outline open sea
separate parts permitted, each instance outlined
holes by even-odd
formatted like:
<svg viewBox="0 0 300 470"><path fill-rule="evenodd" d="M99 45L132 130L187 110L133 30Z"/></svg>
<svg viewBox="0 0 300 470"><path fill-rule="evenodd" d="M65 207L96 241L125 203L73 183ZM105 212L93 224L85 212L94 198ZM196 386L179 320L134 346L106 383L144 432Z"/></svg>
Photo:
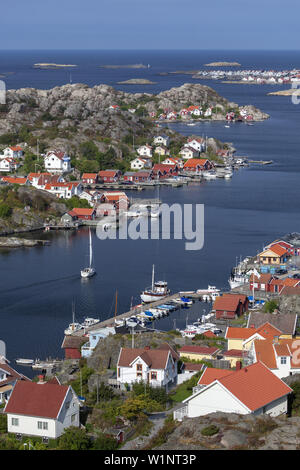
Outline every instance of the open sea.
<svg viewBox="0 0 300 470"><path fill-rule="evenodd" d="M74 297L76 304L76 318L80 321L86 316L109 318L113 314L115 293L118 289L118 314L128 310L132 297L135 304L140 303L139 292L150 284L152 264L156 265L156 278L167 280L172 291L206 288L209 283L221 289L228 289L228 275L237 258L253 255L262 250L264 244L289 232L300 231L299 211L300 207L299 187L300 177L300 107L293 104L290 97L267 96L268 92L283 89L290 86L225 84L218 81L198 81L209 86L229 100L239 104L252 104L271 115L269 120L249 126L238 122L225 129L224 123L212 122L199 123L191 128L182 123L172 124L172 128L186 135L194 134L211 137L233 143L237 150L236 154L255 160L273 160L273 165L263 166L253 165L235 172L231 180L218 179L177 188L161 188L159 197L166 203L196 203L205 205L204 248L198 251L185 251L185 240L100 240L93 234L94 259L97 275L86 283L81 281L80 270L87 260L88 232L85 228L77 232L39 233L30 236L52 239L51 246L14 250L1 250L0 255L0 338L6 342L8 358L13 361L16 357L41 358L62 356L63 331L71 321L71 305ZM246 69L283 69L300 68L300 53L293 51L140 51L0 51L0 71L8 89L30 87L47 89L69 83L85 83L91 86L104 83L124 91L157 93L170 88L197 81L186 75L158 75L165 72L203 69L203 64L213 61L237 61ZM178 310L155 326L162 329L180 328L197 319L210 306L197 302L190 310ZM33 64L39 62L78 64L73 70L42 70L33 68ZM111 64L121 65L138 63L151 64L147 69L104 69L99 66ZM117 85L117 82L131 78L148 78L156 85ZM131 190L129 196L138 197L152 197L156 195L152 188L136 194Z"/></svg>

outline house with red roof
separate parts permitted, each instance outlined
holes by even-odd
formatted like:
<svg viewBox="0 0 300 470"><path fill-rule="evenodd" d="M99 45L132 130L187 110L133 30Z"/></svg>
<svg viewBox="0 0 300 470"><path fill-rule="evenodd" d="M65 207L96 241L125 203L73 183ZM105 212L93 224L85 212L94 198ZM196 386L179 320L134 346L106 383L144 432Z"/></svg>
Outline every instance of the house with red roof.
<svg viewBox="0 0 300 470"><path fill-rule="evenodd" d="M267 248L260 253L258 254L258 258L259 262L263 265L279 265L286 262L290 255L287 249L279 244L277 243L268 248Z"/></svg>
<svg viewBox="0 0 300 470"><path fill-rule="evenodd" d="M8 432L20 435L36 436L55 439L62 435L66 429L72 426L80 427L79 414L80 402L71 386L63 385L41 381L37 383L29 381L17 381L14 387L8 402L4 408L4 412L7 416L7 422Z"/></svg>
<svg viewBox="0 0 300 470"><path fill-rule="evenodd" d="M28 177L14 177L6 176L1 178L1 181L10 184L28 185L30 184L30 183L27 178Z"/></svg>
<svg viewBox="0 0 300 470"><path fill-rule="evenodd" d="M179 169L182 169L184 165L184 163L182 159L175 157L167 157L162 163L162 164L169 165L177 165Z"/></svg>
<svg viewBox="0 0 300 470"><path fill-rule="evenodd" d="M10 157L7 157L1 158L3 156L0 156L0 168L0 172L12 172L16 170L20 167L20 163L14 158Z"/></svg>
<svg viewBox="0 0 300 470"><path fill-rule="evenodd" d="M150 347L140 348L121 348L117 364L117 381L121 388L128 384L129 386L136 382L143 382L148 384L153 387L164 387L167 391L169 386L177 381L177 364L179 359L179 355L176 352L168 343L165 343L157 349L151 349Z"/></svg>
<svg viewBox="0 0 300 470"><path fill-rule="evenodd" d="M8 157L13 159L17 159L23 157L24 153L24 152L21 146L17 145L15 146L13 146L5 148L3 152L3 156ZM2 154L0 157L1 158L2 158Z"/></svg>
<svg viewBox="0 0 300 470"><path fill-rule="evenodd" d="M96 214L96 210L93 208L73 208L71 212L80 220L92 220L94 219Z"/></svg>
<svg viewBox="0 0 300 470"><path fill-rule="evenodd" d="M249 304L248 297L244 295L238 294L234 294L228 293L221 296L217 297L213 305L213 310L215 311L216 319L233 319L243 314L248 308Z"/></svg>
<svg viewBox="0 0 300 470"><path fill-rule="evenodd" d="M184 345L186 346L182 346L179 350L179 354L182 359L182 357L187 358L193 360L199 361L216 359L217 355L220 351L220 349L216 347L211 347L192 345Z"/></svg>
<svg viewBox="0 0 300 470"><path fill-rule="evenodd" d="M272 339L257 339L252 342L249 354L252 362L260 361L266 365L277 377L281 378L300 373L300 365L299 340L283 338L276 336Z"/></svg>
<svg viewBox="0 0 300 470"><path fill-rule="evenodd" d="M205 150L205 139L201 137L195 137L197 138L191 137L189 137L185 145L185 146L194 148L196 151L201 152Z"/></svg>
<svg viewBox="0 0 300 470"><path fill-rule="evenodd" d="M202 159L195 158L191 158L186 161L183 167L185 171L194 172L198 173L203 171L207 171L213 168L214 166L212 162L206 158Z"/></svg>
<svg viewBox="0 0 300 470"><path fill-rule="evenodd" d="M49 192L59 198L69 199L73 197L74 196L78 196L81 194L82 190L82 183L73 181L71 182L61 182L57 181L55 182L47 183L45 184L43 189L48 192Z"/></svg>
<svg viewBox="0 0 300 470"><path fill-rule="evenodd" d="M83 173L81 177L81 180L83 184L94 184L98 183L98 174L96 173Z"/></svg>
<svg viewBox="0 0 300 470"><path fill-rule="evenodd" d="M120 179L121 175L121 171L120 170L108 169L107 170L103 170L99 171L98 176L99 176L99 180L103 181L105 183L112 183L116 182Z"/></svg>
<svg viewBox="0 0 300 470"><path fill-rule="evenodd" d="M136 158L130 162L130 165L132 170L151 169L152 167L152 162L150 158L140 157L138 157Z"/></svg>
<svg viewBox="0 0 300 470"><path fill-rule="evenodd" d="M152 156L152 146L146 144L137 148L137 152L139 156L151 158Z"/></svg>
<svg viewBox="0 0 300 470"><path fill-rule="evenodd" d="M152 179L153 174L152 170L143 170L139 171L132 171L125 172L124 177L123 176L124 181L131 181L135 183L145 182L147 181L151 181Z"/></svg>
<svg viewBox="0 0 300 470"><path fill-rule="evenodd" d="M258 291L270 292L270 284L274 277L273 275L269 273L265 273L257 274L252 273L249 279L250 286L250 290L253 291L253 290Z"/></svg>
<svg viewBox="0 0 300 470"><path fill-rule="evenodd" d="M66 173L71 171L71 159L67 154L66 152L59 150L48 151L44 158L44 164L45 168L48 172L55 173Z"/></svg>
<svg viewBox="0 0 300 470"><path fill-rule="evenodd" d="M178 175L178 168L177 164L169 165L164 164L160 163L162 164L155 164L153 167L153 175L154 179L158 179L169 178Z"/></svg>
<svg viewBox="0 0 300 470"><path fill-rule="evenodd" d="M221 370L207 368L203 373L200 380L202 387L195 388L195 392L189 397L182 402L183 407L174 411L174 419L181 420L185 417L192 418L205 415L216 412L259 415L267 414L273 417L288 413L288 397L293 390L279 378L260 361L250 365L234 371L230 370Z"/></svg>

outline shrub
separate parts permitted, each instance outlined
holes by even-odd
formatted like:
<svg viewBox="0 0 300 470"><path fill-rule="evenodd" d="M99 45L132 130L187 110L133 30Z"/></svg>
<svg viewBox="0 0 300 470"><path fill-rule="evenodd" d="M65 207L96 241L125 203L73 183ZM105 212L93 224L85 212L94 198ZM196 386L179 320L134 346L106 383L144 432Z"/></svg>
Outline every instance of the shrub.
<svg viewBox="0 0 300 470"><path fill-rule="evenodd" d="M101 433L93 443L92 448L94 450L113 450L117 449L118 445L118 444L115 438L111 436Z"/></svg>
<svg viewBox="0 0 300 470"><path fill-rule="evenodd" d="M8 218L12 213L12 209L8 204L4 203L0 204L0 218Z"/></svg>
<svg viewBox="0 0 300 470"><path fill-rule="evenodd" d="M91 446L91 440L87 435L85 430L79 428L73 427L69 427L59 439L58 449L63 450L88 450Z"/></svg>
<svg viewBox="0 0 300 470"><path fill-rule="evenodd" d="M212 436L218 433L219 432L219 428L215 425L209 425L201 430L201 434L204 436Z"/></svg>

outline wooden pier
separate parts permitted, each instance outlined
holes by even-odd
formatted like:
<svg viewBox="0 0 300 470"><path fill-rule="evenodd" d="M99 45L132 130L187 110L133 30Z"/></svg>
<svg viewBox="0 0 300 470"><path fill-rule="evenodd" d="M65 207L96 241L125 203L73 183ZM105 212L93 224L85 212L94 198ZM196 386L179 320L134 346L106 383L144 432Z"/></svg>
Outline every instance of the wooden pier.
<svg viewBox="0 0 300 470"><path fill-rule="evenodd" d="M200 300L202 298L202 294L198 294L194 292L179 292L172 294L157 301L151 303L143 304L137 306L126 312L111 318L105 320L84 330L79 330L72 335L77 336L82 336L88 332L91 332L102 328L115 326L115 320L124 320L134 315L136 315L148 309L157 307L162 304L167 303L177 298L185 295L192 299L196 299Z"/></svg>

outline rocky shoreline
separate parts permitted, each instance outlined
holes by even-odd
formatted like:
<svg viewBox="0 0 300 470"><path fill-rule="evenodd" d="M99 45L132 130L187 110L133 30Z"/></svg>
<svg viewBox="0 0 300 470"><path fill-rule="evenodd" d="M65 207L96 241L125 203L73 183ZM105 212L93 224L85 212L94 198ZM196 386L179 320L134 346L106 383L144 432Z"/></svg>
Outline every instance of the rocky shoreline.
<svg viewBox="0 0 300 470"><path fill-rule="evenodd" d="M0 248L13 248L28 247L41 246L45 246L50 245L50 241L48 240L27 239L23 238L13 237L4 237L0 236Z"/></svg>

